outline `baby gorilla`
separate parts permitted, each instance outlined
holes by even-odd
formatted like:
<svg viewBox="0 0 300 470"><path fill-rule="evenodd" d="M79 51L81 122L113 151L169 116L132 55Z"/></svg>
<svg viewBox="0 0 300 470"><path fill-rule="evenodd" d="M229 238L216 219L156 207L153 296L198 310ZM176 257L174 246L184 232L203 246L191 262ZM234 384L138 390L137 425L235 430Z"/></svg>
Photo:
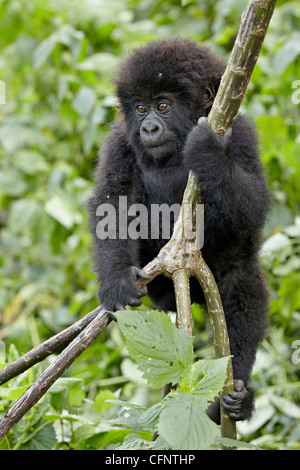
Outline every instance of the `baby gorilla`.
<svg viewBox="0 0 300 470"><path fill-rule="evenodd" d="M99 292L101 302L108 311L114 312L128 305L137 306L147 291L139 288L137 281L143 274L141 268L154 258L167 240L160 229L160 237L151 238L151 215L148 219L147 236L127 237L120 221L125 215L119 207L119 196L127 196L127 205L144 204L150 215L153 204L180 205L190 169L194 172L202 189L202 197L205 204L204 242L202 253L217 282L225 313L233 359L235 390L224 398L223 406L231 417L237 420L250 419L253 409L253 393L247 388L258 344L263 337L266 328L267 294L258 263L261 234L269 205L269 193L266 186L257 148L256 136L252 126L244 117L238 116L230 132L221 137L214 133L205 119L211 109L225 66L224 62L205 47L191 41L178 39L153 42L137 50L122 64L115 82L121 109L121 117L108 136L105 149L96 171L94 192L90 201L90 218L95 247L95 267L100 285ZM165 311L176 309L173 285L170 279L159 275L148 286L148 294L158 308ZM108 203L113 207L117 222L115 229L101 235L99 229L107 220ZM191 297L193 302L204 303L204 296L198 283L191 279ZM219 421L219 406L217 398L207 411L214 421ZM126 212L128 228L132 219Z"/></svg>

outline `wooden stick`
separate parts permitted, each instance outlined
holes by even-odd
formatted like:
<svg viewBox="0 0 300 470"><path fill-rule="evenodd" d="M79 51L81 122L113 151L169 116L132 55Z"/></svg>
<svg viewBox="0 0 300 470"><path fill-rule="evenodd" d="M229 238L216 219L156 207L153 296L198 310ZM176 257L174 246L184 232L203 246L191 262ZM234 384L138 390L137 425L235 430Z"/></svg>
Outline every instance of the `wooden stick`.
<svg viewBox="0 0 300 470"><path fill-rule="evenodd" d="M34 365L42 361L47 357L58 350L64 348L92 321L101 310L101 306L98 307L81 319L76 322L76 323L37 346L0 371L0 386L14 377L27 370Z"/></svg>
<svg viewBox="0 0 300 470"><path fill-rule="evenodd" d="M189 275L188 270L184 269L181 269L174 271L172 278L173 279L174 287L176 302L176 308L177 314L176 319L177 327L180 329L185 329L188 336L192 336L192 326L191 303L190 292L189 279Z"/></svg>
<svg viewBox="0 0 300 470"><path fill-rule="evenodd" d="M0 421L0 440L4 438L9 431L27 412L31 407L35 405L38 401L62 374L78 357L102 332L112 320L109 314L105 311L101 310L94 319L88 325L67 347L33 384L27 390L4 415Z"/></svg>

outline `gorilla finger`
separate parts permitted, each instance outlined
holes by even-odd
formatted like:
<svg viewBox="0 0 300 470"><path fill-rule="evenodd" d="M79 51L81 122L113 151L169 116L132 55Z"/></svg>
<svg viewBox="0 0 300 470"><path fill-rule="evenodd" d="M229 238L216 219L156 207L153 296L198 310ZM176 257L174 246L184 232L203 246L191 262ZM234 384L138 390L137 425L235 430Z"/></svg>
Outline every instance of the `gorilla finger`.
<svg viewBox="0 0 300 470"><path fill-rule="evenodd" d="M228 392L228 396L233 399L241 399L242 397L242 392L238 391L233 391L229 393Z"/></svg>
<svg viewBox="0 0 300 470"><path fill-rule="evenodd" d="M224 139L226 142L231 140L232 136L232 128L228 128L225 132L224 135Z"/></svg>
<svg viewBox="0 0 300 470"><path fill-rule="evenodd" d="M235 401L232 397L231 399L228 395L226 396L224 396L223 399L225 404L230 406L235 404L236 403L236 399Z"/></svg>
<svg viewBox="0 0 300 470"><path fill-rule="evenodd" d="M232 128L229 128L225 133L223 137L223 142L225 154L228 155L230 152L231 143L232 133Z"/></svg>
<svg viewBox="0 0 300 470"><path fill-rule="evenodd" d="M228 416L232 419L236 421L242 420L243 418L240 413L236 413L232 412L234 413L228 413Z"/></svg>
<svg viewBox="0 0 300 470"><path fill-rule="evenodd" d="M142 304L142 300L138 298L134 298L136 299L132 299L128 302L128 306L129 305L133 307L137 307L141 305Z"/></svg>
<svg viewBox="0 0 300 470"><path fill-rule="evenodd" d="M234 380L234 390L237 392L241 392L245 389L245 385L243 380L237 379L238 380Z"/></svg>
<svg viewBox="0 0 300 470"><path fill-rule="evenodd" d="M136 275L137 276L143 279L148 279L148 275L141 269L136 267L133 267L134 272Z"/></svg>
<svg viewBox="0 0 300 470"><path fill-rule="evenodd" d="M206 117L203 116L199 118L198 121L198 125L205 125L205 122L208 126L209 124Z"/></svg>
<svg viewBox="0 0 300 470"><path fill-rule="evenodd" d="M148 291L147 286L144 286L138 289L138 293L139 297L142 297L147 295L148 293Z"/></svg>
<svg viewBox="0 0 300 470"><path fill-rule="evenodd" d="M239 412L240 410L240 406L236 405L237 404L233 405L230 405L223 402L222 401L222 405L225 410L229 412Z"/></svg>

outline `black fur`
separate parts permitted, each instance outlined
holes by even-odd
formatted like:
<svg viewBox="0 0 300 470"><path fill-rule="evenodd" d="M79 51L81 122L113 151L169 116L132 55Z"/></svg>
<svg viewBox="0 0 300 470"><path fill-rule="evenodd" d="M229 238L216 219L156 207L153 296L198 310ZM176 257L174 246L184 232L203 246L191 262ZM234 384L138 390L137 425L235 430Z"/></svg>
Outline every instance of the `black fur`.
<svg viewBox="0 0 300 470"><path fill-rule="evenodd" d="M203 197L206 209L203 257L213 273L219 288L225 312L233 358L234 377L248 384L258 344L263 337L266 326L267 294L258 263L261 233L269 206L269 197L258 152L255 132L251 124L242 116L237 117L231 132L222 137L213 133L205 119L197 124L200 117L207 116L225 68L224 62L206 48L188 40L169 40L149 43L146 47L137 50L123 63L115 80L122 116L108 136L105 149L96 172L94 193L90 201L91 230L95 237L95 266L100 284L99 294L102 302L108 310L114 311L128 305L138 305L145 292L138 289L136 281L140 273L131 266L142 268L156 256L167 240L137 239L113 239L99 240L95 234L97 224L96 207L108 202L118 208L118 196L128 196L128 205L141 202L150 208L151 204L181 203L189 170L193 170L203 191ZM148 292L155 305L162 310L176 310L172 282L161 275L149 284ZM250 417L253 403L249 392L238 413L234 412L242 419ZM203 303L203 294L198 284L192 280L191 285L192 301ZM167 111L157 112L158 100L168 103ZM145 137L140 128L145 121L152 134ZM136 105L142 102L147 111L137 112ZM156 147L152 146L156 138L158 143Z"/></svg>

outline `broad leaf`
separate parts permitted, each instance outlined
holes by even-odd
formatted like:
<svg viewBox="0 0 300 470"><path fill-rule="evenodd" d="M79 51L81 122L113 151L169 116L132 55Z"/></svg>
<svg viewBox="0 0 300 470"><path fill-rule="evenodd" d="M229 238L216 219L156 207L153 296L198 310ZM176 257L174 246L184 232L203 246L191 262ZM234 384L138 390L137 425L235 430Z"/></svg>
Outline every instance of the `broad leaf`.
<svg viewBox="0 0 300 470"><path fill-rule="evenodd" d="M187 336L185 330L178 330L166 314L156 311L152 311L147 314L143 312L126 310L116 314L119 326L124 336L130 354L137 363L145 378L149 381L160 387L168 383L177 384L185 368L191 364L193 359L193 353L192 348L193 342L193 338Z"/></svg>
<svg viewBox="0 0 300 470"><path fill-rule="evenodd" d="M159 416L165 405L161 402L154 405L148 409L144 409L143 407L137 405L124 403L124 402L116 400L115 401L109 400L108 401L114 404L125 404L126 408L121 411L120 415L116 418L109 420L109 424L125 426L126 428L134 430L135 432L144 431L148 431L155 432L157 429L157 425Z"/></svg>
<svg viewBox="0 0 300 470"><path fill-rule="evenodd" d="M179 384L180 390L182 392L191 392L196 395L203 397L208 401L212 401L223 388L226 378L227 365L229 357L212 360L200 360L190 366L185 372Z"/></svg>
<svg viewBox="0 0 300 470"><path fill-rule="evenodd" d="M74 97L73 102L72 100L72 105L75 111L81 116L86 117L91 113L92 109L97 97L94 89L90 87L82 86L78 91Z"/></svg>
<svg viewBox="0 0 300 470"><path fill-rule="evenodd" d="M122 445L116 448L115 450L142 450L149 449L152 447L153 443L147 440L143 439L141 435L133 433L126 436L124 440Z"/></svg>
<svg viewBox="0 0 300 470"><path fill-rule="evenodd" d="M159 419L158 428L159 433L170 445L172 449L181 450L202 450L206 449L212 445L219 434L218 426L212 421L208 417L205 412L207 405L207 401L202 397L186 393L184 394L174 394L174 398L168 399Z"/></svg>

